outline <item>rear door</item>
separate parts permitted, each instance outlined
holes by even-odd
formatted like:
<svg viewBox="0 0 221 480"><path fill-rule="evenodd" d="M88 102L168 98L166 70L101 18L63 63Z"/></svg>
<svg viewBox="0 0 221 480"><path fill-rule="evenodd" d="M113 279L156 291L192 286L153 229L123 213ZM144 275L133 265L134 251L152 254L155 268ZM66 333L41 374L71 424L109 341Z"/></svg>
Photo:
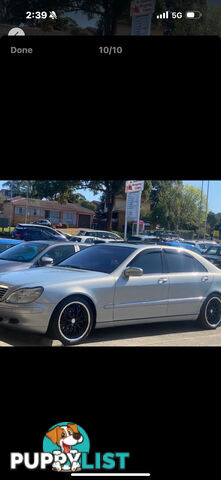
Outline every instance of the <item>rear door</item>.
<svg viewBox="0 0 221 480"><path fill-rule="evenodd" d="M164 274L164 270L162 254L160 249L153 251L146 249L137 255L127 266L143 268L143 275L139 277L135 277L131 276L127 278L122 274L116 282L116 286L114 300L114 320L135 320L153 318L158 318L166 315L167 309L168 294L169 288L167 275Z"/></svg>
<svg viewBox="0 0 221 480"><path fill-rule="evenodd" d="M213 277L213 273L208 271L203 265L190 254L189 254L182 249L174 249L172 250L164 248L163 251L165 259L165 266L169 282L169 290L168 313L169 316L188 315L199 313L203 299L207 296Z"/></svg>

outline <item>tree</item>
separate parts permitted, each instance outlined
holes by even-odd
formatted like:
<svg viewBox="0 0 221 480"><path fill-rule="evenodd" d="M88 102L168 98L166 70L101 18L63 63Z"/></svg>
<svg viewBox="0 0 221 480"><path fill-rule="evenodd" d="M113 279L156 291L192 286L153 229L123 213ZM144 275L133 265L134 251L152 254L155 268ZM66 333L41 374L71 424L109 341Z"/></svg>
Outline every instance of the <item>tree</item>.
<svg viewBox="0 0 221 480"><path fill-rule="evenodd" d="M176 180L178 181L165 180L167 181L152 181L152 190L150 194L150 199L152 203L151 222L155 224L159 223L167 228L171 229L178 228L181 209L182 182L183 181Z"/></svg>
<svg viewBox="0 0 221 480"><path fill-rule="evenodd" d="M190 185L185 185L183 190L183 194L181 207L182 209L181 224L182 228L193 229L198 229L199 219L199 215L201 196L201 189ZM205 220L206 208L206 196L203 192L202 199L201 224L204 224Z"/></svg>
<svg viewBox="0 0 221 480"><path fill-rule="evenodd" d="M155 189L155 201L151 215L151 221L155 224L160 223L165 228L177 230L181 228L188 229L194 229L198 228L201 193L201 189L188 185L183 186L182 181L162 181L154 185ZM205 222L206 201L206 197L203 193L201 223Z"/></svg>
<svg viewBox="0 0 221 480"><path fill-rule="evenodd" d="M27 196L27 192L30 197L31 197L35 195L36 194L35 181L31 180L10 180L3 183L3 187L7 187L11 190L12 187L12 193L13 197L20 196Z"/></svg>
<svg viewBox="0 0 221 480"><path fill-rule="evenodd" d="M92 18L96 15L100 16L99 17L98 25L101 33L105 35L113 35L115 31L117 19L125 12L125 9L129 8L131 0L73 0L72 5L73 11L83 11L88 14L88 18Z"/></svg>
<svg viewBox="0 0 221 480"><path fill-rule="evenodd" d="M217 224L218 225L219 223L219 219L218 215L217 215L211 211L208 213L207 220L207 224L209 224L211 230L214 230Z"/></svg>
<svg viewBox="0 0 221 480"><path fill-rule="evenodd" d="M62 203L66 203L69 201L75 202L75 196L73 193L74 190L80 188L83 182L79 180L21 180L17 181L8 181L3 184L3 186L12 187L13 193L13 197L18 196L27 196L27 192L30 198L35 198L52 200L56 200Z"/></svg>
<svg viewBox="0 0 221 480"><path fill-rule="evenodd" d="M101 193L103 193L104 197L105 206L107 210L107 230L111 231L112 229L112 216L116 195L123 193L124 189L124 186L125 182L121 180L108 180L102 181L87 181L83 183L85 183L85 187L83 188L88 188L92 190L94 194Z"/></svg>

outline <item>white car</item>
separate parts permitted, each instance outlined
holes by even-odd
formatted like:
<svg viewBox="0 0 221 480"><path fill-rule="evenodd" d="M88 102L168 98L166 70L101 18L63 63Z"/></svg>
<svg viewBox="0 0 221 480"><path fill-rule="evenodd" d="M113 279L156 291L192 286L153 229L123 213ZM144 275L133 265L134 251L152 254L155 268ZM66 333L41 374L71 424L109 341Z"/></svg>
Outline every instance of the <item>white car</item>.
<svg viewBox="0 0 221 480"><path fill-rule="evenodd" d="M73 242L77 242L85 245L93 245L103 243L109 243L114 241L112 239L102 238L102 239L97 237L91 236L80 236L76 235L76 236L71 237L70 241ZM121 239L121 242L123 242L123 239Z"/></svg>
<svg viewBox="0 0 221 480"><path fill-rule="evenodd" d="M101 239L109 239L113 241L121 241L122 243L122 237L114 233L109 231L97 230L88 230L83 231L83 230L78 232L78 236L86 236L95 237Z"/></svg>

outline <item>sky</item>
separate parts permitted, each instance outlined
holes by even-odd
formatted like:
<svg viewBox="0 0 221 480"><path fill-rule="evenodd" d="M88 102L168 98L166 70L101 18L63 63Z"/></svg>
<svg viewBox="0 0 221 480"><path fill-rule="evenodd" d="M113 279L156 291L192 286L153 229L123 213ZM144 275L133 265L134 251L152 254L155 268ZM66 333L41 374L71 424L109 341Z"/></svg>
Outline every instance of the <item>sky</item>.
<svg viewBox="0 0 221 480"><path fill-rule="evenodd" d="M209 185L208 209L208 211L211 211L215 213L220 213L221 211L221 181L217 180L210 180ZM78 192L85 196L88 201L98 200L100 199L100 195L96 195L96 196L89 190L80 190L76 191ZM184 185L188 184L201 189L202 185L202 180L189 180L185 181L183 180ZM208 181L204 180L203 183L203 191L205 195L207 195L207 191ZM0 189L2 188L2 184L7 180L1 181L0 179Z"/></svg>

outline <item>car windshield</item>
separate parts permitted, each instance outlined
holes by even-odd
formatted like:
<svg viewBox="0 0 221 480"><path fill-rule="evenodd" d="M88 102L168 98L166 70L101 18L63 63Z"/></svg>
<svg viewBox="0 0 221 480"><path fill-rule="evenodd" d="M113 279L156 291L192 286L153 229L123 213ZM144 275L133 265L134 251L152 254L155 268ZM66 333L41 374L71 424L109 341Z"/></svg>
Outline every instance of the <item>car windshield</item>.
<svg viewBox="0 0 221 480"><path fill-rule="evenodd" d="M29 262L33 260L38 254L48 246L46 243L35 243L27 242L29 243L21 244L17 245L7 250L0 254L0 260L16 261L21 262Z"/></svg>
<svg viewBox="0 0 221 480"><path fill-rule="evenodd" d="M111 273L135 250L130 247L121 247L105 245L97 245L91 247L87 249L82 250L69 258L58 264L59 267L68 267L86 270L89 270L107 273Z"/></svg>

